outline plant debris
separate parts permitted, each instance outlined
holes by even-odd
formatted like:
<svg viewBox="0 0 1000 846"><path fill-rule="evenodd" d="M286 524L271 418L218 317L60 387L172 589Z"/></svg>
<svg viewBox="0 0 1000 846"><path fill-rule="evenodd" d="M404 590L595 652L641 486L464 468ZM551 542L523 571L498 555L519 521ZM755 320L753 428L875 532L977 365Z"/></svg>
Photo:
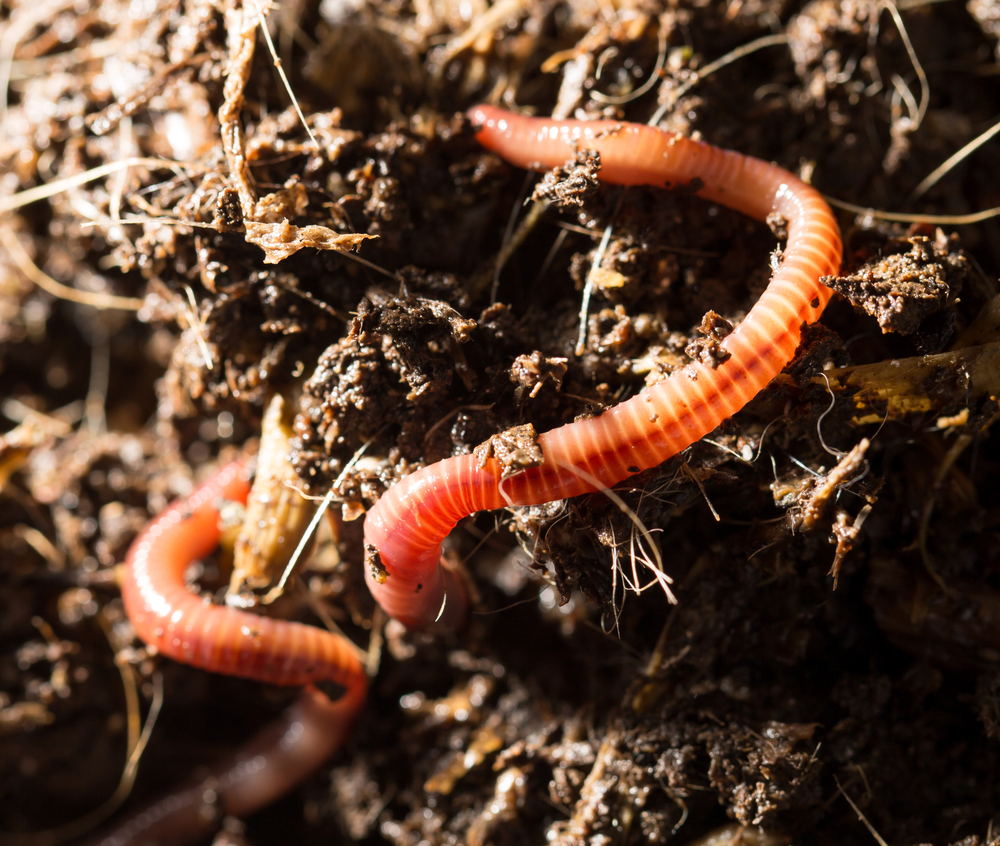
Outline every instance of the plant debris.
<svg viewBox="0 0 1000 846"><path fill-rule="evenodd" d="M859 812L885 843L996 846L1000 663L996 634L1000 592L1000 243L995 225L938 222L1000 206L995 138L925 186L926 177L990 126L999 110L996 4L749 0L735 3L315 2L11 0L0 13L0 556L0 840L54 845L89 837L214 768L283 710L296 693L205 673L161 658L135 639L116 588L115 571L147 520L238 453L276 467L236 561L221 553L189 568L188 583L221 602L229 588L248 605L298 538L275 510L314 512L303 496L330 496L332 519L269 613L346 631L374 671L369 702L340 753L288 796L245 820L217 820L216 844L342 843L444 846L506 844L869 843ZM514 473L541 460L535 434L598 413L695 360L711 367L781 260L787 220L758 223L694 196L698 186L624 187L601 184L599 156L568 148L566 166L532 178L481 149L464 112L479 100L562 117L648 122L777 163L851 206L930 216L912 225L838 212L847 250L835 297L786 370L731 421L662 466L635 474L609 492L467 518L447 539L444 556L473 590L467 628L428 635L385 621L364 587L363 568L385 578L379 556L364 548L360 516L393 483L423 465L476 450ZM258 444L267 408L281 409L281 440ZM138 741L149 712L160 713L144 747Z"/></svg>

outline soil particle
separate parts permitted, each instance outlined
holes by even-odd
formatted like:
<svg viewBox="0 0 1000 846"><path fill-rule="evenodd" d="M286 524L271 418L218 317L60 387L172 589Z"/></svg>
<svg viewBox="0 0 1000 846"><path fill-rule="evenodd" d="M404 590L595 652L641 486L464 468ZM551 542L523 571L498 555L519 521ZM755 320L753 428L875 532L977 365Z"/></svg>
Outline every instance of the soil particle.
<svg viewBox="0 0 1000 846"><path fill-rule="evenodd" d="M851 361L842 338L822 324L813 324L804 327L799 347L795 356L783 371L782 376L790 377L797 385L804 386L818 373L832 365L839 368L845 366ZM773 383L768 390L773 390L778 386Z"/></svg>
<svg viewBox="0 0 1000 846"><path fill-rule="evenodd" d="M403 299L374 295L361 301L347 337L325 350L304 388L301 413L294 424L297 438L295 463L303 469L323 456L338 452L349 455L366 439L380 433L387 423L398 428L400 454L412 458L422 455L422 442L428 426L427 413L439 411L455 384L472 377L464 365L463 345L468 343L475 325L442 301ZM327 475L336 470L326 467Z"/></svg>
<svg viewBox="0 0 1000 846"><path fill-rule="evenodd" d="M897 242L894 246L899 250L841 277L824 277L822 281L849 300L854 307L876 318L883 332L894 332L904 335L913 334L926 318L946 308L957 296L971 271L968 261L940 231L934 241L925 236L916 235L906 239L912 247L904 254L905 245ZM894 245L887 245L887 252Z"/></svg>
<svg viewBox="0 0 1000 846"><path fill-rule="evenodd" d="M784 216L777 212L772 212L767 217L765 221L772 233L780 240L787 240L788 236L788 220Z"/></svg>
<svg viewBox="0 0 1000 846"><path fill-rule="evenodd" d="M560 390L567 371L567 357L548 357L539 351L529 354L523 354L517 357L511 365L511 380L516 385L515 398L518 403L523 405L529 400L534 400L542 389L547 386L556 391Z"/></svg>
<svg viewBox="0 0 1000 846"><path fill-rule="evenodd" d="M705 315L700 325L697 329L704 337L694 339L685 348L685 353L693 360L711 369L715 369L730 358L730 353L721 347L721 342L733 331L733 325L714 311L709 311Z"/></svg>
<svg viewBox="0 0 1000 846"><path fill-rule="evenodd" d="M467 451L493 434L496 423L487 411L497 394L512 394L508 371L496 366L497 357L504 358L507 345L520 340L503 307L491 308L480 322L466 318L445 301L417 297L393 298L373 291L359 306L348 334L322 354L315 370L305 384L293 442L292 459L300 474L312 484L329 484L350 457L367 439L375 438L395 444L389 456L391 464L432 460ZM433 276L421 284L437 290L462 304L462 296L447 277ZM364 497L374 499L380 491L362 482ZM356 496L350 481L343 495ZM484 366L492 357L493 367ZM463 414L465 408L477 411Z"/></svg>
<svg viewBox="0 0 1000 846"><path fill-rule="evenodd" d="M598 161L584 152L545 178L515 246L502 239L526 176L479 149L463 113L476 100L512 103L528 112L646 122L662 104L661 125L784 165L832 196L867 207L959 214L997 206L996 157L984 146L913 202L915 185L995 119L995 3L898 5L838 0L673 4L510 4L287 3L268 19L315 144L292 109L263 48L243 67L241 103L225 98L229 43L257 44L229 28L231 7L201 1L140 9L108 0L91 9L9 6L4 18L10 75L0 148L5 196L106 165L115 171L9 212L0 226L46 274L84 297L116 293L142 299L140 314L68 302L41 288L8 239L0 259L0 555L0 830L29 833L88 814L116 790L133 721L147 713L157 672L167 695L132 793L136 808L224 758L296 695L158 660L134 641L114 584L114 569L144 522L255 434L264 403L276 391L300 406L295 469L319 493L367 446L337 494L352 517L409 470L486 442L511 468L536 461L534 434L599 411L695 359L713 361L726 324L736 324L765 285L782 220L762 225L693 197L694 184L666 190L595 185ZM954 239L841 215L849 251L844 286L893 336L835 300L779 379L705 441L605 493L465 520L446 542L480 592L466 630L437 637L379 623L362 583L361 521L338 526L339 566L304 580L284 612L335 621L382 662L368 701L342 754L286 799L220 835L218 844L329 843L348 837L374 844L669 843L750 836L730 820L766 827L760 843L849 844L869 837L840 793L851 796L886 842L978 845L996 810L998 716L997 589L1000 584L995 320L975 317L995 293L999 249L992 224L962 227L964 247L985 272L971 275ZM705 74L705 66L740 46L779 33L789 38ZM227 106L227 143L242 132L244 164L231 167L216 115ZM138 678L139 712L127 711L117 661ZM366 238L354 257L318 250L341 238ZM582 355L576 354L583 286L592 289ZM721 315L693 345L690 328L712 309ZM202 577L214 589L226 581L210 558ZM611 230L595 274L596 244Z"/></svg>
<svg viewBox="0 0 1000 846"><path fill-rule="evenodd" d="M532 424L523 424L492 436L484 443L476 447L474 451L479 467L484 467L490 459L494 459L501 465L504 478L529 468L541 465L545 459L537 443L537 434Z"/></svg>
<svg viewBox="0 0 1000 846"><path fill-rule="evenodd" d="M803 82L803 95L821 103L825 101L827 90L842 84L844 67L852 55L854 43L867 35L867 26L876 13L876 3L865 0L858 2L842 2L838 0L813 0L791 19L788 28L789 45L796 67L796 72Z"/></svg>
<svg viewBox="0 0 1000 846"><path fill-rule="evenodd" d="M563 209L583 206L587 197L595 193L597 189L600 166L600 155L594 150L580 150L561 167L547 171L536 185L531 196L531 201L543 201L550 202Z"/></svg>

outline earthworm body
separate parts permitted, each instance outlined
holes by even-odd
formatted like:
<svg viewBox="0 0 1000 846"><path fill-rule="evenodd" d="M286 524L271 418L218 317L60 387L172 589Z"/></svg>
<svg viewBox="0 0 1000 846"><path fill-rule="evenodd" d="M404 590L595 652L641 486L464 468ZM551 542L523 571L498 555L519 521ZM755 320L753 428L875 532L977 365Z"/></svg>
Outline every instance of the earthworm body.
<svg viewBox="0 0 1000 846"><path fill-rule="evenodd" d="M594 149L601 155L600 179L615 184L665 187L700 181L698 195L762 221L776 213L787 223L788 237L781 264L757 303L721 346L730 357L714 369L696 362L595 418L568 424L538 436L544 463L504 479L500 464L490 458L482 468L473 454L449 458L405 477L383 496L365 518L365 542L371 558L365 574L372 594L390 616L416 628L425 625L450 605L463 605L463 593L440 563L442 541L461 518L478 511L544 503L602 489L669 459L731 417L764 388L794 356L804 324L817 320L832 293L819 280L840 270L841 237L831 210L816 190L776 165L643 125L605 121L582 122L523 117L489 106L477 106L468 113L480 143L514 165L542 170L561 165L579 148Z"/></svg>
<svg viewBox="0 0 1000 846"><path fill-rule="evenodd" d="M125 609L140 638L166 656L203 669L279 685L306 685L301 696L276 724L267 728L243 748L234 761L199 786L168 796L99 842L106 846L136 842L155 830L156 842L183 842L206 829L206 793L210 793L224 812L243 817L278 798L319 766L340 744L366 697L367 677L352 645L341 636L307 625L264 617L234 608L213 605L188 590L183 574L191 563L213 551L220 537L218 504L221 499L245 501L249 488L243 464L232 463L185 500L171 505L146 527L129 551L122 588ZM347 689L334 703L312 683L329 680Z"/></svg>
<svg viewBox="0 0 1000 846"><path fill-rule="evenodd" d="M366 516L365 541L370 556L365 575L374 596L390 616L414 628L437 619L444 604L446 619L457 623L464 615L465 593L451 572L440 566L441 542L461 518L478 511L542 503L598 490L665 461L730 418L772 380L795 353L804 323L816 321L832 293L818 280L840 269L840 234L830 209L814 189L775 165L641 125L611 122L554 121L520 116L482 105L468 113L481 143L515 165L539 170L561 165L580 146L601 154L601 179L623 185L666 186L700 181L698 195L761 220L775 213L787 221L788 239L780 267L747 317L721 344L728 358L715 369L695 363L595 418L566 425L538 437L545 462L505 479L500 465L491 459L481 468L473 455L449 458L406 477L387 492ZM207 669L277 684L307 685L301 698L280 723L250 743L231 766L215 774L212 788L226 813L245 814L279 796L318 765L338 746L365 697L366 676L350 645L340 637L318 629L210 604L186 589L183 573L192 561L210 552L219 539L217 499L246 499L247 488L242 466L230 465L185 501L171 506L151 523L130 550L123 591L126 610L141 638L172 658ZM173 795L146 812L147 821L127 824L103 843L124 844L155 827L161 841L180 831L203 804L201 788ZM342 685L347 692L334 703L312 685L325 678Z"/></svg>

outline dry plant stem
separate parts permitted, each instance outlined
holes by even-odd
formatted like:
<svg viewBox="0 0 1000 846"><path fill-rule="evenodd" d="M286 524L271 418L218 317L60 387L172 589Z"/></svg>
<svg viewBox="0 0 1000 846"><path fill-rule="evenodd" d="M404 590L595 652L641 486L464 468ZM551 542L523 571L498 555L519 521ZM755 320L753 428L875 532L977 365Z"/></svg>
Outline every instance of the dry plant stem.
<svg viewBox="0 0 1000 846"><path fill-rule="evenodd" d="M78 173L27 189L16 194L0 197L0 214L21 208L31 203L52 197L69 190L89 183L108 175L137 166L145 167L151 170L170 169L180 178L193 178L195 174L184 170L178 163L163 159L144 157L131 157L126 159L109 163ZM172 220L175 225L199 226L198 222L180 221ZM143 222L143 218L130 218L136 222ZM204 223L204 228L214 228Z"/></svg>
<svg viewBox="0 0 1000 846"><path fill-rule="evenodd" d="M192 562L212 551L219 539L217 502L221 499L245 500L249 488L242 463L233 463L183 501L175 503L155 519L136 540L128 555L121 589L126 611L140 638L168 657L203 669L279 685L306 685L302 695L277 725L271 726L241 750L235 762L216 773L214 789L224 812L237 815L249 814L285 793L323 762L341 743L366 697L367 678L353 645L341 636L307 625L275 619L212 604L188 590L183 574ZM312 684L326 680L346 688L344 695L333 703ZM180 807L179 793L158 804L162 811L171 803Z"/></svg>
<svg viewBox="0 0 1000 846"><path fill-rule="evenodd" d="M1000 207L995 207L978 212L965 215L947 215L904 213L889 212L861 206L844 202L826 195L825 199L833 206L855 214L863 218L909 223L923 223L946 226L972 225L1000 215Z"/></svg>
<svg viewBox="0 0 1000 846"><path fill-rule="evenodd" d="M226 30L229 35L229 67L224 88L224 100L218 112L221 139L231 177L237 189L244 221L252 221L254 217L256 197L250 183L249 168L245 153L244 137L240 115L244 100L244 92L250 76L254 57L256 28L259 17L255 10L233 0L226 6Z"/></svg>
<svg viewBox="0 0 1000 846"><path fill-rule="evenodd" d="M743 322L721 344L730 357L715 370L695 363L595 418L560 427L538 437L545 463L505 479L500 465L491 459L481 468L473 455L450 458L410 475L389 490L366 517L365 536L371 558L365 573L374 596L390 616L417 628L436 618L447 595L444 612L461 605L457 583L439 566L441 542L461 518L478 511L542 503L596 491L667 460L735 414L775 377L796 352L803 324L816 321L832 293L818 280L839 270L842 240L832 212L816 190L774 165L642 125L607 122L556 121L523 117L483 105L469 112L481 143L515 165L537 169L562 165L579 146L600 151L603 181L625 185L667 186L701 181L700 196L761 220L776 212L787 221L789 235L782 265Z"/></svg>
<svg viewBox="0 0 1000 846"><path fill-rule="evenodd" d="M247 588L251 590L270 586L280 575L290 560L318 507L318 502L307 498L294 487L299 481L287 458L292 431L293 413L282 396L277 393L270 402L262 423L261 443L253 486L247 502L247 515L234 549L234 566L229 589L230 595L237 594Z"/></svg>
<svg viewBox="0 0 1000 846"><path fill-rule="evenodd" d="M1000 122L998 122L971 141L950 157L930 174L914 189L909 198L912 203L922 196L946 174L969 155L996 135L1000 130Z"/></svg>
<svg viewBox="0 0 1000 846"><path fill-rule="evenodd" d="M925 415L938 412L985 396L1000 395L1000 341L929 355L889 360L872 364L832 370L824 373L825 379L814 377L813 384L829 388L836 394L848 393L851 397L843 408L850 409L856 424L880 424L886 420L901 419L913 414Z"/></svg>
<svg viewBox="0 0 1000 846"><path fill-rule="evenodd" d="M224 101L218 112L221 141L230 173L229 177L237 189L247 242L260 247L265 253L264 264L276 264L303 248L340 251L350 251L374 236L336 232L325 226L311 225L297 228L286 219L275 223L257 220L257 196L251 182L241 115L245 91L250 78L255 50L256 27L263 18L263 12L254 3L244 4L231 0L226 7L226 28L229 38L229 67L224 88Z"/></svg>

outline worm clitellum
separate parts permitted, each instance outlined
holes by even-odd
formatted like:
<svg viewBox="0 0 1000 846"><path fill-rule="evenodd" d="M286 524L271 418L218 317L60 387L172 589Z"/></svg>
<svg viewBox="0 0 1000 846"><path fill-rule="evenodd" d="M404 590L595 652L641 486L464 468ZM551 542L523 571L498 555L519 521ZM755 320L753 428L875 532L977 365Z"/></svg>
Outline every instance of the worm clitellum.
<svg viewBox="0 0 1000 846"><path fill-rule="evenodd" d="M286 792L323 762L340 744L366 697L367 678L353 646L342 637L316 627L266 617L210 603L188 589L183 575L191 563L214 550L220 535L217 502L222 499L245 501L249 488L243 464L230 464L188 498L171 505L145 528L128 553L122 589L126 611L141 639L169 657L203 669L279 685L306 685L300 697L279 722L263 731L240 751L235 762L215 773L210 782L168 797L127 823L102 842L108 844L133 842L154 828L157 836L174 841L180 831L204 827L204 795L208 789L226 813L242 816L259 809ZM333 702L312 683L329 680L345 688L345 693Z"/></svg>
<svg viewBox="0 0 1000 846"><path fill-rule="evenodd" d="M580 147L600 151L602 180L615 184L665 187L700 180L699 196L762 221L775 212L787 221L788 237L781 264L763 294L739 326L721 344L730 357L715 369L695 363L595 418L572 423L542 434L537 440L545 462L505 479L495 460L480 468L474 455L449 458L405 477L387 492L366 516L365 537L370 559L365 574L374 596L390 616L417 628L436 618L443 604L460 614L464 598L449 572L439 566L442 541L460 519L474 512L553 501L609 487L636 473L662 463L716 428L760 392L794 356L803 324L817 321L832 292L818 280L839 270L842 240L831 210L816 190L776 165L646 126L608 121L580 122L523 117L489 106L477 106L468 113L481 144L520 168L545 169L561 165Z"/></svg>

